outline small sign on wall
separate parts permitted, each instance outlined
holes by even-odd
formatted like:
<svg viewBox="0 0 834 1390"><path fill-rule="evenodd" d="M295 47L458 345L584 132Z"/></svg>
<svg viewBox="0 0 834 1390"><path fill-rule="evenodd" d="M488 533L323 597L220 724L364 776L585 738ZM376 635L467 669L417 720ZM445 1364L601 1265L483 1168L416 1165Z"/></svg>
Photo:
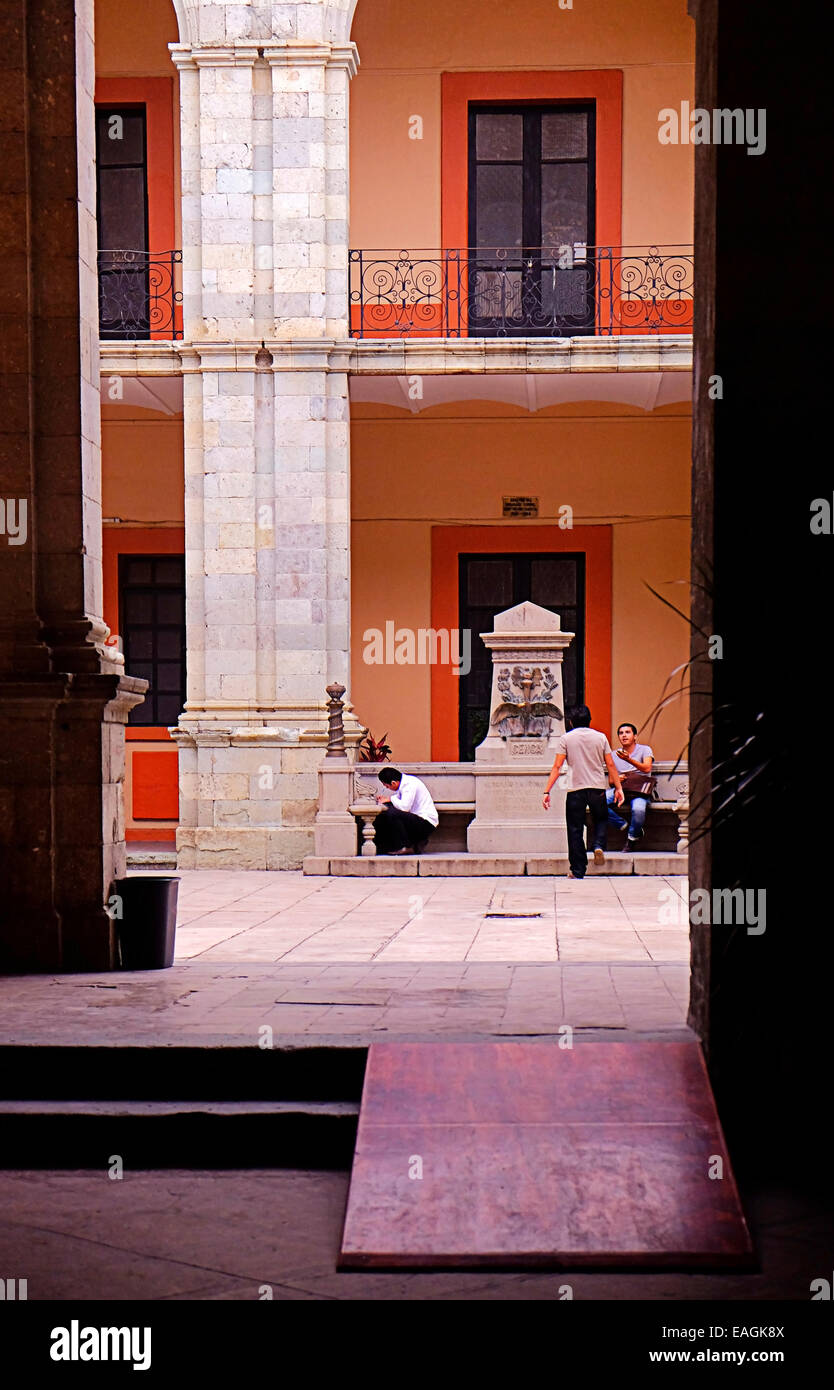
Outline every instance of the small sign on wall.
<svg viewBox="0 0 834 1390"><path fill-rule="evenodd" d="M503 517L539 517L539 497L521 496L503 496Z"/></svg>

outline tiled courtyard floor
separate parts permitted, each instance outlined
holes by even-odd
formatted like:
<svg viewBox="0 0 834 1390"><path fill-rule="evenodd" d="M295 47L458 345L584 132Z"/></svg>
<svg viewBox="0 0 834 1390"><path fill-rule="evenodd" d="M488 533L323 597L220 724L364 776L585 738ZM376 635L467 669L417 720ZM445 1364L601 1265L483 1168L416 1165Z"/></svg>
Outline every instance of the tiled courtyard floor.
<svg viewBox="0 0 834 1390"><path fill-rule="evenodd" d="M688 928L659 921L671 894L686 892L686 880L643 877L567 879L439 879L416 884L414 880L305 878L301 874L196 870L181 872L177 960L171 970L114 974L22 977L0 983L0 1037L5 1043L60 1044L257 1044L262 1025L272 1027L274 1039L360 1043L387 1038L549 1037L561 1027L633 1031L682 1029L685 1025L689 980Z"/></svg>
<svg viewBox="0 0 834 1390"><path fill-rule="evenodd" d="M685 878L588 876L583 882L562 878L484 878L392 879L312 878L293 873L180 870L177 958L206 962L367 963L467 962L689 961L688 927L663 924L669 913L670 891L686 894Z"/></svg>

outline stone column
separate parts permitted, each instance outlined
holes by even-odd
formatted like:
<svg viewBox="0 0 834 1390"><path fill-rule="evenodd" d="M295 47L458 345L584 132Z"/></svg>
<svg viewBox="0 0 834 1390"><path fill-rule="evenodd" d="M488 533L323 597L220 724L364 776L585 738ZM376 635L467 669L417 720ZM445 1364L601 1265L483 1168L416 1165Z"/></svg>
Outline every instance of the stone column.
<svg viewBox="0 0 834 1390"><path fill-rule="evenodd" d="M494 632L480 636L492 653L493 671L489 730L476 751L476 814L467 831L468 852L486 855L514 853L564 855L567 849L564 775L552 790L550 812L542 810L542 793L554 758L556 738L565 730L562 670L563 654L575 635L561 631L559 615L528 601L495 616Z"/></svg>
<svg viewBox="0 0 834 1390"><path fill-rule="evenodd" d="M111 883L125 870L122 794L125 719L146 688L146 682L126 678L120 654L107 646L102 611L99 399L93 94L94 66L92 0L36 0L5 8L0 40L7 117L0 117L5 172L1 197L9 250L0 292L4 328L3 429L0 446L0 494L3 504L0 544L0 787L0 964L7 970L109 969L114 963L114 924L105 909Z"/></svg>
<svg viewBox="0 0 834 1390"><path fill-rule="evenodd" d="M171 46L182 79L183 217L188 700L174 736L180 747L181 817L178 846L180 864L296 868L312 847L319 765L326 741L324 688L330 679L347 684L349 643L349 411L346 373L330 370L330 344L347 332L347 86L355 61L353 46L274 38L263 44L243 39L217 47ZM356 720L347 720L348 742L360 737Z"/></svg>

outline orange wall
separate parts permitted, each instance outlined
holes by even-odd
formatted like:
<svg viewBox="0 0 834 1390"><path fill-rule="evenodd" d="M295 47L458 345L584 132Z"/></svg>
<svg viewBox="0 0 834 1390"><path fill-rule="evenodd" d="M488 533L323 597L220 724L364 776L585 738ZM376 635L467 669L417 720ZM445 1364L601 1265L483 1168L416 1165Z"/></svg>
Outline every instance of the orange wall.
<svg viewBox="0 0 834 1390"><path fill-rule="evenodd" d="M378 736L387 731L396 758L414 762L432 757L431 666L366 665L363 660L363 632L393 619L398 627L429 628L432 624L432 530L440 523L519 529L524 522L501 520L502 495L518 493L540 497L540 518L527 524L538 533L543 523L555 524L560 504L574 508L574 532L558 532L582 549L582 525L612 528L611 708L594 710L602 727L624 719L641 724L660 697L667 676L687 655L689 626L649 593L647 582L682 609L687 606L689 570L689 491L690 417L684 406L670 406L649 415L636 408L598 403L547 408L534 414L496 403L466 402L427 410L418 415L379 405L352 405L352 670L350 695L359 718ZM658 758L676 758L686 738L686 709L682 701L663 714L652 739Z"/></svg>
<svg viewBox="0 0 834 1390"><path fill-rule="evenodd" d="M184 524L184 505L183 421L181 417L169 417L157 412L127 405L113 406L102 403L102 509L104 518L120 518L122 522Z"/></svg>
<svg viewBox="0 0 834 1390"><path fill-rule="evenodd" d="M171 0L142 0L142 4L128 5L122 0L95 0L96 101L101 102L145 102L148 107L149 251L158 252L181 247L179 80L166 45L179 41L177 21Z"/></svg>
<svg viewBox="0 0 834 1390"><path fill-rule="evenodd" d="M179 41L177 19L171 0L143 0L138 4L126 4L124 0L95 0L95 51L97 76L174 76L174 71L167 45Z"/></svg>
<svg viewBox="0 0 834 1390"><path fill-rule="evenodd" d="M555 0L472 0L429 0L420 6L418 26L411 0L359 0L352 35L359 47L361 66L351 85L351 245L355 247L407 249L441 247L441 74L613 68L623 74L622 174L624 195L620 244L689 244L692 240L692 146L664 146L657 140L659 109L693 97L694 27L683 0L577 0L572 10L560 10ZM409 139L409 116L423 117L423 140Z"/></svg>

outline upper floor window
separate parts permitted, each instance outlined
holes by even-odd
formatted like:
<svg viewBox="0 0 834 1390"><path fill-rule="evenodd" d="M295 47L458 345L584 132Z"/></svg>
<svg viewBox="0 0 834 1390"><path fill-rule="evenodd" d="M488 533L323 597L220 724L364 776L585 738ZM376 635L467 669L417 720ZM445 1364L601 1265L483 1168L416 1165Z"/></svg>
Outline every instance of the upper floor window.
<svg viewBox="0 0 834 1390"><path fill-rule="evenodd" d="M150 329L149 299L147 141L145 107L98 107L96 111L96 146L97 150L100 331L102 339L147 337Z"/></svg>
<svg viewBox="0 0 834 1390"><path fill-rule="evenodd" d="M509 322L533 332L564 317L577 327L594 316L585 248L594 244L594 103L551 106L469 106L469 329L488 334L491 329L505 331Z"/></svg>

